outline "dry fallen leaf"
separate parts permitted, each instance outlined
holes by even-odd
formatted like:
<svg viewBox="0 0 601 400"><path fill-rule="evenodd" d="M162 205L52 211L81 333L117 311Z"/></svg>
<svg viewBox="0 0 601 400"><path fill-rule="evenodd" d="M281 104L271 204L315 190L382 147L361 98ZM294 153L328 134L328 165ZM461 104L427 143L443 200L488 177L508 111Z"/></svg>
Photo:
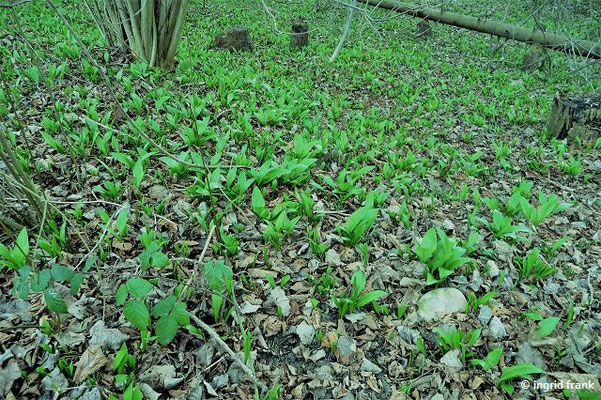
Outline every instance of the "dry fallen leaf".
<svg viewBox="0 0 601 400"><path fill-rule="evenodd" d="M105 356L102 351L102 347L99 345L93 345L88 347L79 360L76 366L76 370L74 376L74 380L78 383L82 383L89 376L103 367L109 364L109 360Z"/></svg>

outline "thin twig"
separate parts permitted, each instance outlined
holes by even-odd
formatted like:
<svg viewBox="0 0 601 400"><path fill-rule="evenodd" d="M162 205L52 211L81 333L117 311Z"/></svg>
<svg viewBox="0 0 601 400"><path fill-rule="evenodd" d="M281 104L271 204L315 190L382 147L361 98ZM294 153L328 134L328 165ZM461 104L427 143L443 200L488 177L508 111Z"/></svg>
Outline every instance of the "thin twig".
<svg viewBox="0 0 601 400"><path fill-rule="evenodd" d="M213 225L207 237L205 244L198 260L188 280L183 287L178 297L178 301L180 301L182 297L185 292L185 289L189 287L192 281L195 277L198 269L204 258L207 250L211 241L213 235L217 225Z"/></svg>
<svg viewBox="0 0 601 400"><path fill-rule="evenodd" d="M267 387L259 381L254 373L243 361L221 338L212 328L197 317L194 314L190 313L191 319L213 339L221 348L225 352L231 357L233 361L237 363L248 376L256 386L260 387L263 390L267 390Z"/></svg>

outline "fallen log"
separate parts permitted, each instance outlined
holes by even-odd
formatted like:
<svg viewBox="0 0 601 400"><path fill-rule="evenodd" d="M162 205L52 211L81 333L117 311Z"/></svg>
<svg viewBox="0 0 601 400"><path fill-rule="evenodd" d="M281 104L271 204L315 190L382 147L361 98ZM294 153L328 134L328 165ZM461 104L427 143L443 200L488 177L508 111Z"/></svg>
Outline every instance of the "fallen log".
<svg viewBox="0 0 601 400"><path fill-rule="evenodd" d="M356 0L368 5L393 11L415 17L489 34L508 39L529 43L537 44L544 47L589 58L601 59L601 41L596 42L585 40L575 40L566 36L543 31L539 29L532 29L496 21L491 21L465 15L429 8L424 8L414 5L397 2L393 0Z"/></svg>

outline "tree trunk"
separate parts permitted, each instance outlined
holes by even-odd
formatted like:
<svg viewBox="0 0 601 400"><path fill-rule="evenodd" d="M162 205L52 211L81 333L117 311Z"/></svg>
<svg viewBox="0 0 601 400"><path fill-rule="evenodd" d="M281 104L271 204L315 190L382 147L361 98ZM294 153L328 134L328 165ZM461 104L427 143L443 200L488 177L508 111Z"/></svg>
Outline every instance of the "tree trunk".
<svg viewBox="0 0 601 400"><path fill-rule="evenodd" d="M601 42L596 42L585 40L573 40L566 36L545 32L539 29L532 29L495 21L489 21L478 18L430 8L421 8L415 5L399 3L393 0L357 0L375 7L386 9L416 17L484 33L528 43L535 43L547 48L596 59L601 58Z"/></svg>

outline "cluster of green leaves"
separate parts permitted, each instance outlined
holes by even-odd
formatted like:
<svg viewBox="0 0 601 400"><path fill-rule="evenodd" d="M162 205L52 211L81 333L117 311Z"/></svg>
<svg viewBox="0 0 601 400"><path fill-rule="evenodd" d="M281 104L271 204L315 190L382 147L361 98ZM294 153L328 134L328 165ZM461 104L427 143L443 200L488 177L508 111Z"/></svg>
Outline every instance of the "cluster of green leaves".
<svg viewBox="0 0 601 400"><path fill-rule="evenodd" d="M467 263L473 260L468 257L464 257L466 249L457 245L455 240L450 238L440 228L431 228L426 233L420 242L414 246L413 250L420 261L426 265L425 274L427 285L440 284L458 268Z"/></svg>
<svg viewBox="0 0 601 400"><path fill-rule="evenodd" d="M211 303L215 320L218 322L224 302L227 296L232 296L234 287L233 273L232 269L220 260L216 261L213 260L206 262L203 268L203 273L206 277L209 288L212 290ZM231 310L226 313L224 318L227 319Z"/></svg>
<svg viewBox="0 0 601 400"><path fill-rule="evenodd" d="M379 212L379 208L374 208L370 202L366 202L366 205L358 209L351 214L347 220L344 226L337 226L338 233L342 238L343 242L349 245L354 245L360 242L376 220Z"/></svg>
<svg viewBox="0 0 601 400"><path fill-rule="evenodd" d="M554 273L556 269L547 264L541 257L539 248L533 248L528 255L517 260L520 266L520 278L526 280L542 279Z"/></svg>
<svg viewBox="0 0 601 400"><path fill-rule="evenodd" d="M67 305L59 290L57 283L69 283L71 295L75 295L79 291L80 287L84 280L84 275L80 272L75 272L72 268L58 264L54 264L50 267L37 270L32 268L30 264L30 255L29 239L26 228L23 228L17 237L14 245L10 249L0 243L0 269L6 267L19 272L13 281L13 287L12 294L24 300L28 298L31 293L42 293L46 305L50 311L59 314L63 314L67 313Z"/></svg>
<svg viewBox="0 0 601 400"><path fill-rule="evenodd" d="M388 295L388 293L382 290L374 290L369 292L363 293L367 282L366 274L361 270L357 270L351 277L351 286L350 290L341 292L338 297L333 297L334 304L338 310L340 318L349 313L351 313L357 308L359 308L376 301L380 298Z"/></svg>
<svg viewBox="0 0 601 400"><path fill-rule="evenodd" d="M445 353L452 349L460 349L463 362L475 355L476 353L472 351L468 351L468 349L474 346L481 334L481 329L477 329L473 331L467 331L465 332L460 329L452 328L446 331L441 328L437 327L433 329L438 335L438 343L442 352Z"/></svg>
<svg viewBox="0 0 601 400"><path fill-rule="evenodd" d="M142 392L139 386L134 384L134 374L136 366L136 361L134 356L129 353L127 345L123 343L120 349L115 355L113 362L113 369L117 374L115 377L115 386L119 389L123 390L123 400L142 400L143 397ZM117 396L111 393L109 396L109 400L118 400Z"/></svg>
<svg viewBox="0 0 601 400"><path fill-rule="evenodd" d="M152 308L152 315L150 312L146 299L154 287L150 282L142 278L137 277L133 277L128 279L125 284L121 284L117 290L115 302L116 306L123 306L123 314L128 321L140 330L143 343L154 338L148 336L152 318L156 319L154 330L157 338L160 344L165 345L169 344L175 337L180 326L185 326L189 325L189 316L184 302L178 301L174 294L158 301Z"/></svg>

